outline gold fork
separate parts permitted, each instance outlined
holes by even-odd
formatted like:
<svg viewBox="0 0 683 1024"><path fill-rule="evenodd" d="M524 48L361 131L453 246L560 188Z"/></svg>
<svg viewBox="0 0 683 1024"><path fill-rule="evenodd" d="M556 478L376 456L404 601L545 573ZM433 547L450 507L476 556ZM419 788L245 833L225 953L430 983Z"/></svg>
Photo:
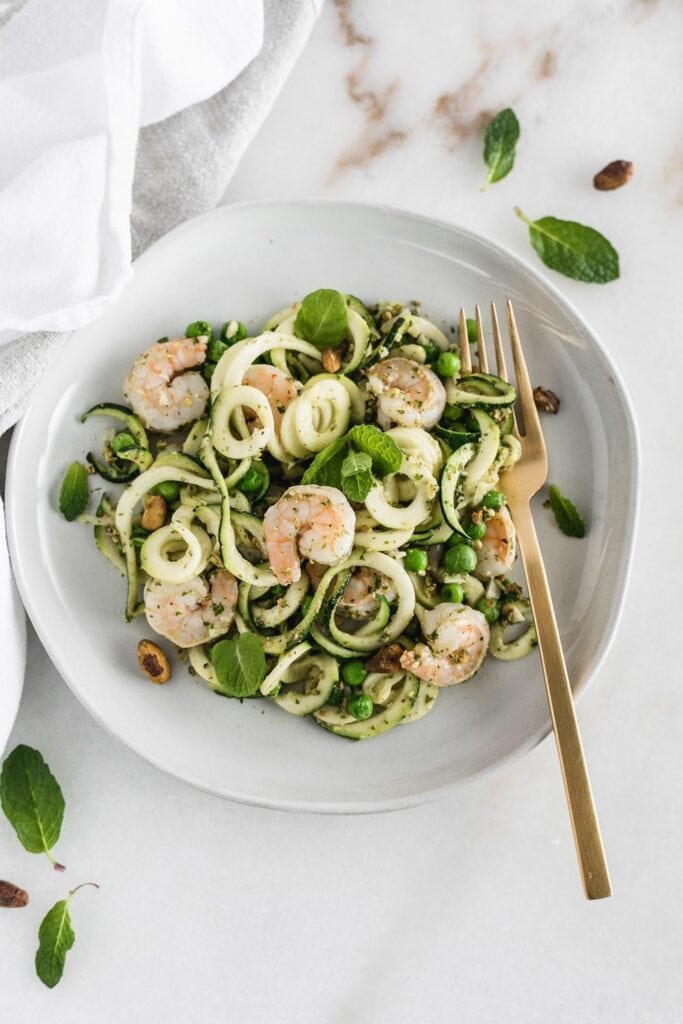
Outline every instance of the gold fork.
<svg viewBox="0 0 683 1024"><path fill-rule="evenodd" d="M548 700L584 888L588 899L600 899L611 895L610 879L577 722L570 683L563 654L546 573L531 513L530 501L546 481L548 468L547 452L511 303L508 299L506 306L509 336L514 363L521 423L515 422L514 432L521 445L521 457L516 465L502 475L500 486L505 495L515 527L535 623ZM491 318L498 377L508 380L501 333L495 305L491 302ZM472 373L472 366L465 313L461 308L459 320L459 336L462 373ZM485 337L481 312L478 305L475 309L479 371L488 372Z"/></svg>

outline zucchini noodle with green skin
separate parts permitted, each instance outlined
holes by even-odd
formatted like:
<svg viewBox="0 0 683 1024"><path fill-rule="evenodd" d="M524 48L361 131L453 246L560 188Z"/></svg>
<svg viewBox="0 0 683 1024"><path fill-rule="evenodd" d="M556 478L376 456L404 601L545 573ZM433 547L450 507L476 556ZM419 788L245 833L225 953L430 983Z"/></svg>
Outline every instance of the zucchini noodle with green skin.
<svg viewBox="0 0 683 1024"><path fill-rule="evenodd" d="M442 689L471 679L489 655L503 661L523 657L537 645L529 601L508 577L515 559L517 538L498 479L520 457L519 443L512 433L515 388L489 373L462 374L452 327L444 331L410 304L383 301L369 308L354 296L323 288L280 310L251 336L240 322L228 319L219 333L206 320L190 323L183 337L155 342L138 357L122 386L127 401L95 404L82 418L114 423L102 441L103 456L88 455L92 469L121 491L103 496L96 514L79 518L94 525L96 546L127 581L125 617L146 616L149 626L187 654L191 674L220 696L258 696L343 738L364 739L421 719L433 708ZM245 642L255 636L264 670L250 688L223 663L221 641Z"/></svg>

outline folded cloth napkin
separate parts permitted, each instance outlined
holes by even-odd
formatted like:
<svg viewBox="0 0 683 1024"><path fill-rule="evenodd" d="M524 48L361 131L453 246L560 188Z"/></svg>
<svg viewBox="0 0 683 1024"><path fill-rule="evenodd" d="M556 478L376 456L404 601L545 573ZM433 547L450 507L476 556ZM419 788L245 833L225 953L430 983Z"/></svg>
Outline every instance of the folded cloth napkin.
<svg viewBox="0 0 683 1024"><path fill-rule="evenodd" d="M217 204L248 145L262 123L310 33L323 0L89 0L28 0L24 6L1 5L0 11L0 113L0 282L0 435L20 417L67 331L93 320L116 298L131 273L131 259L176 224ZM6 662L0 694L0 751L4 745L20 690L24 655L24 622L9 569L0 505L0 618Z"/></svg>

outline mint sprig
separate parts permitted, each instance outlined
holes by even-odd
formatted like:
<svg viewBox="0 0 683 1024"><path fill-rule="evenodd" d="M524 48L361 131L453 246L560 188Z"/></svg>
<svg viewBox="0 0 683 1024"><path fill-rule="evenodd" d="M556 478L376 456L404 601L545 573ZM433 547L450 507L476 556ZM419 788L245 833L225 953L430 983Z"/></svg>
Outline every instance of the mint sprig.
<svg viewBox="0 0 683 1024"><path fill-rule="evenodd" d="M374 483L374 478L372 472L372 459L366 452L352 452L345 458L341 471L341 488L346 497L351 501L362 502L366 499Z"/></svg>
<svg viewBox="0 0 683 1024"><path fill-rule="evenodd" d="M313 344L321 350L331 347L339 347L344 342L347 333L348 315L345 297L334 289L319 289L305 296L302 302L294 324L294 331L296 335Z"/></svg>
<svg viewBox="0 0 683 1024"><path fill-rule="evenodd" d="M302 477L302 484L314 484L339 488L341 484L341 470L348 451L348 443L346 438L338 438L316 455Z"/></svg>
<svg viewBox="0 0 683 1024"><path fill-rule="evenodd" d="M514 164L516 147L520 134L520 127L518 119L511 108L505 108L496 115L490 122L486 130L484 146L484 161L489 168L489 172L483 189L507 176L512 169Z"/></svg>
<svg viewBox="0 0 683 1024"><path fill-rule="evenodd" d="M75 893L81 888L89 885L99 888L96 883L83 883L69 892L66 899L58 901L46 914L39 928L39 943L35 958L36 973L42 982L49 988L55 987L62 978L65 965L67 952L73 947L75 940L75 933L72 926L69 908L70 903Z"/></svg>
<svg viewBox="0 0 683 1024"><path fill-rule="evenodd" d="M352 428L347 435L350 442L357 451L365 453L371 457L373 470L382 478L391 473L398 472L402 462L402 452L392 437L385 434L378 428L372 425L359 425Z"/></svg>
<svg viewBox="0 0 683 1024"><path fill-rule="evenodd" d="M220 685L227 696L243 698L256 694L266 674L265 656L259 638L253 633L246 632L241 634L234 640L220 640L211 650L211 661Z"/></svg>
<svg viewBox="0 0 683 1024"><path fill-rule="evenodd" d="M0 801L4 812L23 846L28 852L45 854L57 870L64 870L49 852L60 837L65 805L63 794L59 785L39 751L20 744L6 757L0 776Z"/></svg>
<svg viewBox="0 0 683 1024"><path fill-rule="evenodd" d="M59 498L59 509L68 521L73 521L86 510L89 498L89 492L86 468L80 463L76 461L69 466L62 483Z"/></svg>
<svg viewBox="0 0 683 1024"><path fill-rule="evenodd" d="M574 504L562 494L556 485L550 485L549 490L549 501L559 527L565 535L582 539L585 535L586 529L584 521Z"/></svg>
<svg viewBox="0 0 683 1024"><path fill-rule="evenodd" d="M595 229L578 223L547 216L535 221L528 219L517 206L514 213L528 226L531 244L545 265L569 278L589 283L606 283L619 278L619 255L609 241Z"/></svg>

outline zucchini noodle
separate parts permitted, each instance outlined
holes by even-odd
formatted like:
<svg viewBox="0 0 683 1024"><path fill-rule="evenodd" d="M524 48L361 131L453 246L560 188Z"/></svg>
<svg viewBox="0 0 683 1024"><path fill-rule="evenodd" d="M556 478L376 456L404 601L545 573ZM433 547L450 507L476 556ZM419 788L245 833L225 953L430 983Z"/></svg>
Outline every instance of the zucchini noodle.
<svg viewBox="0 0 683 1024"><path fill-rule="evenodd" d="M461 373L452 325L443 329L409 304L382 301L370 310L357 297L322 288L274 314L254 337L237 321L227 317L219 337L204 320L190 325L187 339L175 338L165 359L180 359L171 380L189 370L186 393L179 406L171 388L155 381L139 393L127 377L126 392L132 407L102 402L83 413L117 425L102 437L101 457L88 454L93 471L117 486L118 500L103 496L95 515L84 509L77 519L93 527L97 548L127 579L126 619L145 613L151 628L188 653L191 673L218 695L267 697L266 711L307 718L332 734L354 740L375 737L397 725L416 723L432 710L441 689L472 678L488 654L502 662L530 654L537 642L530 604L510 577L515 551L514 527L505 503L505 474L520 458L521 446L514 432L515 387L488 372ZM149 422L166 423L167 436L156 435ZM146 357L135 364L138 377L152 361ZM188 409L198 412L188 424Z"/></svg>

